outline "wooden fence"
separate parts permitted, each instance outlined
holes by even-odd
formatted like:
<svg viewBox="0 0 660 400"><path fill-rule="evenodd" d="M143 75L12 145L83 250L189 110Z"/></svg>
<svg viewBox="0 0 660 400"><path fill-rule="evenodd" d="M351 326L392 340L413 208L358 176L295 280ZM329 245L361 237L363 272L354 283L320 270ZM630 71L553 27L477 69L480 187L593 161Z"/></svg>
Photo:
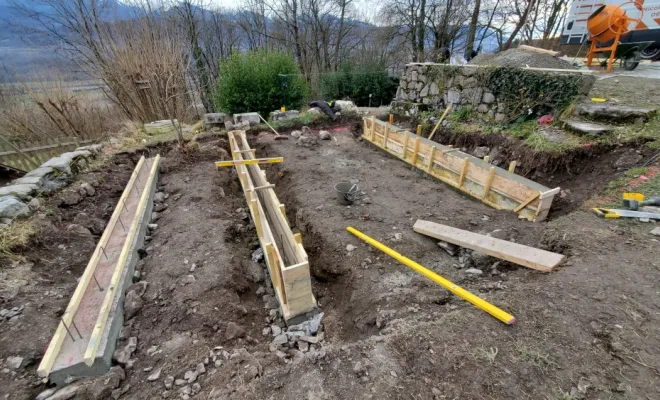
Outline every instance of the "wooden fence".
<svg viewBox="0 0 660 400"><path fill-rule="evenodd" d="M65 152L75 150L76 148L93 142L93 140L83 140L73 137L67 137L65 138L56 138L45 140L29 142L23 142L16 144L10 142L4 139L0 140L0 164L6 165L10 167L28 172L38 167L52 157L56 157Z"/></svg>

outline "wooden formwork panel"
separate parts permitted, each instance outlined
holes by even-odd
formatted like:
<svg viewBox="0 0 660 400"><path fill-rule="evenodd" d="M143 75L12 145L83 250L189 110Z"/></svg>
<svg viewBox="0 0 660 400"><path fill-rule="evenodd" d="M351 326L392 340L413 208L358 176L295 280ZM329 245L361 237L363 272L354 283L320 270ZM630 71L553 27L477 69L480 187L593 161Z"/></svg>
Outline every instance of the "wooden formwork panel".
<svg viewBox="0 0 660 400"><path fill-rule="evenodd" d="M249 147L244 131L232 131L228 134L233 161L251 213L264 254L269 274L285 320L287 320L310 311L316 307L316 301L312 292L310 271L308 258L303 246L301 234L293 234L287 220L284 205L280 203L274 191L275 185L269 183L264 172L256 161L255 151Z"/></svg>
<svg viewBox="0 0 660 400"><path fill-rule="evenodd" d="M532 221L543 221L547 216L554 197L561 188L551 189L482 160L448 146L444 146L372 117L364 119L363 138L371 143L436 178L498 210L512 210L522 218Z"/></svg>

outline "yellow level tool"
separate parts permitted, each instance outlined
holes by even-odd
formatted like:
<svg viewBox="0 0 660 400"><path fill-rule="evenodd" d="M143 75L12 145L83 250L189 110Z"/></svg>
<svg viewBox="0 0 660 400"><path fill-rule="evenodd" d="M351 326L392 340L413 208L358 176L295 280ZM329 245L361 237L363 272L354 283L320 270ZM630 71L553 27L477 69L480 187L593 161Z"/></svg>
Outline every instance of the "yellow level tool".
<svg viewBox="0 0 660 400"><path fill-rule="evenodd" d="M231 167L239 165L248 165L263 164L282 163L285 159L282 157L275 157L271 158L265 158L246 160L241 160L221 161L215 163L216 167Z"/></svg>
<svg viewBox="0 0 660 400"><path fill-rule="evenodd" d="M388 255L445 288L459 297L469 302L478 308L488 313L499 320L510 325L515 323L515 317L475 295L437 274L370 237L352 227L347 227L348 231L372 246Z"/></svg>

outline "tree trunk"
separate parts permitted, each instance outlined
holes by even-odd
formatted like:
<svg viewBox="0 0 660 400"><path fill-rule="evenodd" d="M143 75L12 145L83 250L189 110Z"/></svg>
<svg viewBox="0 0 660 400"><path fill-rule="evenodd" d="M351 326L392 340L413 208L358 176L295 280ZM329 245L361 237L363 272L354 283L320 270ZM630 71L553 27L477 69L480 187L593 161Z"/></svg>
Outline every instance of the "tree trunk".
<svg viewBox="0 0 660 400"><path fill-rule="evenodd" d="M465 53L467 54L471 53L474 47L474 43L476 35L476 31L478 23L479 14L480 12L481 0L476 0L474 9L471 18L467 39L466 49Z"/></svg>
<svg viewBox="0 0 660 400"><path fill-rule="evenodd" d="M516 36L525 24L528 16L535 1L536 0L529 0L529 1L525 10L519 21L505 44L503 46L502 50L508 50L512 44Z"/></svg>
<svg viewBox="0 0 660 400"><path fill-rule="evenodd" d="M416 51L418 55L417 57L419 62L423 62L424 60L425 37L426 23L425 8L426 10L426 0L421 0L420 9L420 14L418 22L418 38L417 47Z"/></svg>

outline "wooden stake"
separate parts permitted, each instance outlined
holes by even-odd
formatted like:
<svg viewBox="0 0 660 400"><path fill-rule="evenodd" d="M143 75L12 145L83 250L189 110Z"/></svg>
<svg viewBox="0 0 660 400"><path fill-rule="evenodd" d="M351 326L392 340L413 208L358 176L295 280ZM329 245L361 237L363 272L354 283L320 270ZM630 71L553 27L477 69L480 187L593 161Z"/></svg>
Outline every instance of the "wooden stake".
<svg viewBox="0 0 660 400"><path fill-rule="evenodd" d="M390 124L385 124L384 139L383 144L383 148L387 150L387 143L388 139L389 129Z"/></svg>
<svg viewBox="0 0 660 400"><path fill-rule="evenodd" d="M484 162L489 163L489 156L487 155L488 156L484 156L483 160Z"/></svg>
<svg viewBox="0 0 660 400"><path fill-rule="evenodd" d="M408 132L405 132L404 135L403 147L403 151L402 158L405 160L407 154L407 150L409 138L409 136Z"/></svg>
<svg viewBox="0 0 660 400"><path fill-rule="evenodd" d="M394 116L393 114L389 114L389 122L390 124L394 124Z"/></svg>
<svg viewBox="0 0 660 400"><path fill-rule="evenodd" d="M417 125L416 135L419 136L423 135L422 134L422 125Z"/></svg>
<svg viewBox="0 0 660 400"><path fill-rule="evenodd" d="M376 123L375 122L376 118L377 117L373 116L371 118L371 139L372 142L375 142L375 127Z"/></svg>
<svg viewBox="0 0 660 400"><path fill-rule="evenodd" d="M508 171L508 172L513 173L515 173L515 169L517 165L517 161L513 161L509 164Z"/></svg>
<svg viewBox="0 0 660 400"><path fill-rule="evenodd" d="M413 149L412 164L415 165L416 165L418 154L420 143L420 139L421 138L417 137L414 142Z"/></svg>
<svg viewBox="0 0 660 400"><path fill-rule="evenodd" d="M265 119L259 114L260 119L277 135L275 136L280 136L280 135Z"/></svg>
<svg viewBox="0 0 660 400"><path fill-rule="evenodd" d="M491 167L489 171L489 174L485 183L482 198L485 199L489 191L492 184L493 179L495 175L495 167Z"/></svg>
<svg viewBox="0 0 660 400"><path fill-rule="evenodd" d="M464 162L459 179L458 185L460 189L461 188L462 188L467 175L468 169L470 162L468 158L464 158Z"/></svg>
<svg viewBox="0 0 660 400"><path fill-rule="evenodd" d="M259 213L259 209L257 201L255 198L254 198L249 201L251 212L252 210L252 215L254 219L255 225L257 231L258 237L263 237L263 229L262 225L261 216Z"/></svg>
<svg viewBox="0 0 660 400"><path fill-rule="evenodd" d="M427 170L430 174L434 163L434 159L436 148L435 146L431 146L428 163L427 164Z"/></svg>
<svg viewBox="0 0 660 400"><path fill-rule="evenodd" d="M216 167L229 167L243 165L267 164L276 163L281 163L284 161L283 157L275 157L271 158L251 159L246 160L242 160L220 161L215 163Z"/></svg>

